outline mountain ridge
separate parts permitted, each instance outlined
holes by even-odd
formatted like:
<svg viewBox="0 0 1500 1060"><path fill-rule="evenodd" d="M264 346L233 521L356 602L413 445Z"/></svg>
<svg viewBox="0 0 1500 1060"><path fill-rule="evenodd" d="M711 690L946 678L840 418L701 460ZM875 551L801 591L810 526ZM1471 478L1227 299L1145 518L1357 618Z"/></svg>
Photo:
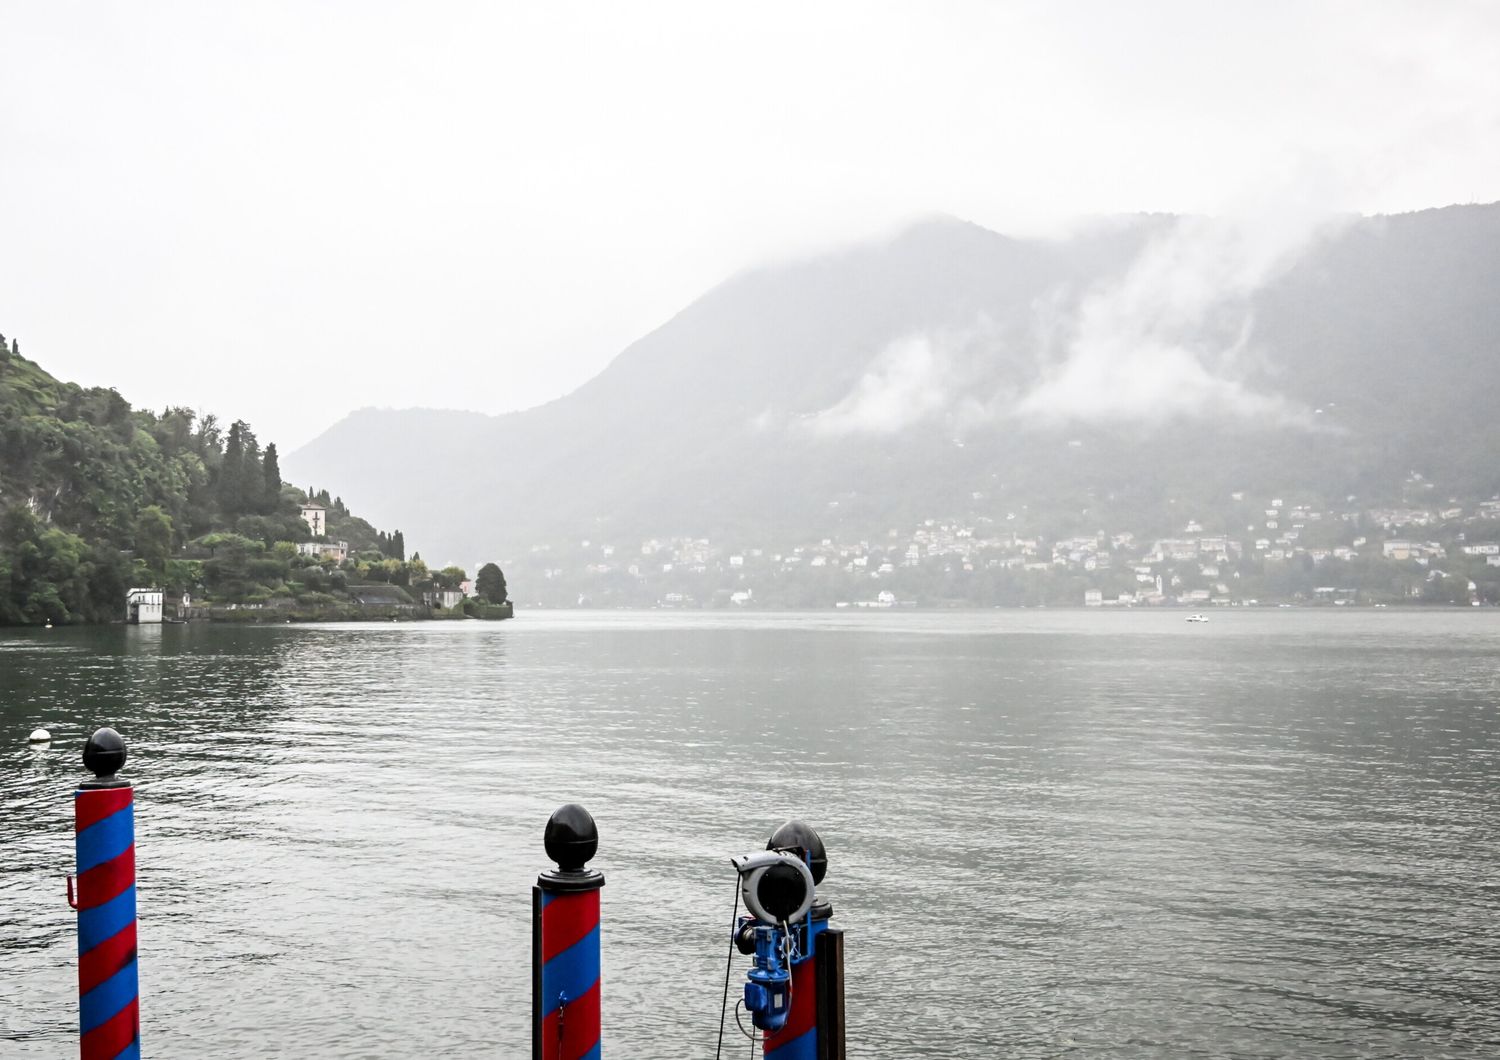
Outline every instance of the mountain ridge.
<svg viewBox="0 0 1500 1060"><path fill-rule="evenodd" d="M1500 276L1500 207L1491 204L1349 220L1280 254L1255 228L1226 232L1201 219L1151 215L1098 225L1062 240L1018 240L954 218L929 219L886 238L730 276L625 349L592 380L550 403L498 416L386 412L346 418L285 460L294 479L339 480L384 523L399 522L443 556L508 554L554 538L628 534L792 532L826 523L830 503L849 493L863 499L845 508L876 527L899 514L969 503L976 491L1021 503L1083 497L1149 463L1161 490L1228 487L1267 459L1300 465L1288 477L1325 489L1394 488L1401 451L1472 490L1500 487L1479 461L1452 457L1451 432L1469 430L1468 447L1500 442L1481 414L1495 392L1497 313L1486 293ZM1200 453L1175 453L1167 431L1185 424L1208 440ZM1054 421L1024 411L1048 400L1074 411ZM1070 441L1083 441L1098 466L1077 469ZM383 481L411 504L383 510ZM1296 413L1284 422L1268 422L1274 403ZM1444 372L1464 375L1464 386L1443 388Z"/></svg>

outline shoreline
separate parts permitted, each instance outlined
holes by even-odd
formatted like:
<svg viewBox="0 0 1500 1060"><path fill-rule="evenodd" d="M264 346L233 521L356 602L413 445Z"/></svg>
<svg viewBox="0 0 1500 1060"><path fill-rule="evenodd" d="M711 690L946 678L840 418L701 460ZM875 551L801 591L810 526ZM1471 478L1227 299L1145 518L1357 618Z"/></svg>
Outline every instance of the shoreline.
<svg viewBox="0 0 1500 1060"><path fill-rule="evenodd" d="M1302 604L1220 605L1209 609L1184 605L1094 607L1082 605L1028 606L925 606L850 608L820 607L805 608L549 607L534 604L526 609L532 615L601 614L749 616L803 615L854 616L1021 613L1143 614L1148 615L1205 613L1210 616L1238 613L1321 612L1335 613L1452 614L1490 613L1500 609L1493 605L1465 606L1438 604L1374 605ZM355 624L506 621L514 618L514 607L507 606L503 615L472 616L461 612L436 612L410 607L305 610L240 608L219 609L184 620L144 624L148 626ZM0 626L0 631L57 628L105 628L134 625L123 620L104 623L64 623L53 626L31 624Z"/></svg>

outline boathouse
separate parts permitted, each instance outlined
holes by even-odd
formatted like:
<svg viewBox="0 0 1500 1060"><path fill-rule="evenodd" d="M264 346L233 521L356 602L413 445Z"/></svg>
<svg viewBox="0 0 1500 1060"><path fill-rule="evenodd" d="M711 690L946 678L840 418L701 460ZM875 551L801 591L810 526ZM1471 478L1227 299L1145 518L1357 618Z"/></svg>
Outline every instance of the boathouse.
<svg viewBox="0 0 1500 1060"><path fill-rule="evenodd" d="M160 589L152 588L132 588L127 591L125 620L132 624L160 624L163 620L164 591Z"/></svg>

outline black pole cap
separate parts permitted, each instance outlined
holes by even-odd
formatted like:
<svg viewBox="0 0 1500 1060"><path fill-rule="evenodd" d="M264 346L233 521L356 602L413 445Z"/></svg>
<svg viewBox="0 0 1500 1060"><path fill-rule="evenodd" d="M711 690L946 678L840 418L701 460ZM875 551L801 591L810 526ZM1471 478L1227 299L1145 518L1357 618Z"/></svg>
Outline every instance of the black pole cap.
<svg viewBox="0 0 1500 1060"><path fill-rule="evenodd" d="M100 781L112 777L122 769L127 759L126 743L117 731L109 727L103 727L94 731L86 741L82 754L82 760L85 767L95 774Z"/></svg>
<svg viewBox="0 0 1500 1060"><path fill-rule="evenodd" d="M772 834L767 844L767 850L799 850L805 852L814 884L822 883L827 871L827 855L823 842L817 832L809 825L802 821L794 819L786 822Z"/></svg>
<svg viewBox="0 0 1500 1060"><path fill-rule="evenodd" d="M544 845L548 857L555 861L562 872L581 872L598 850L598 830L593 818L585 808L577 804L566 804L555 811L549 819L544 832Z"/></svg>

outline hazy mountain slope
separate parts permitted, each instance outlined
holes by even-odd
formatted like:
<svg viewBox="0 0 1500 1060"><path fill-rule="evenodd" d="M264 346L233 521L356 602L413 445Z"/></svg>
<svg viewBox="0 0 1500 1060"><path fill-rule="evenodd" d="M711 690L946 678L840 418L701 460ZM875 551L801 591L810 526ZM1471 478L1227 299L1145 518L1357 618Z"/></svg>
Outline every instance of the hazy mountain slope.
<svg viewBox="0 0 1500 1060"><path fill-rule="evenodd" d="M461 502L465 521L491 526L508 541L565 521L587 530L600 517L642 511L674 520L727 503L745 486L723 470L741 463L753 419L764 411L806 412L831 404L859 378L872 349L911 329L967 325L987 305L1003 310L1062 278L1066 264L1037 245L1022 244L958 221L939 218L886 243L780 268L751 271L720 286L623 352L602 374L570 396L525 413L500 417L361 410L287 459L288 474L315 479L343 467L353 478L339 480L380 518L389 510L411 515L413 543L435 541L463 554L488 542L479 535L470 549L451 533L454 505ZM773 479L797 466L796 452L766 437L757 449L757 469Z"/></svg>
<svg viewBox="0 0 1500 1060"><path fill-rule="evenodd" d="M408 512L424 530L455 521L470 501L454 489L467 490L469 482L486 472L495 461L477 456L487 452L497 418L479 413L422 409L362 409L350 414L328 431L281 462L288 481L316 490L336 481L345 500L360 499L358 508L371 511L371 521L381 526L389 513ZM407 540L419 548L429 538L420 531L407 534ZM335 476L334 467L348 469L348 478Z"/></svg>
<svg viewBox="0 0 1500 1060"><path fill-rule="evenodd" d="M1415 468L1471 492L1497 489L1495 456L1500 448L1500 250L1500 205L1454 207L1363 222L1314 252L1257 299L1257 333L1282 368L1276 379L1286 392L1309 406L1337 403L1331 419L1351 432L1360 451L1355 459L1369 472L1402 473Z"/></svg>
<svg viewBox="0 0 1500 1060"><path fill-rule="evenodd" d="M1499 330L1500 208L1486 205L1356 221L1265 247L1258 230L1225 234L1191 219L1137 218L1059 242L1016 241L950 218L923 222L893 239L731 278L627 350L579 391L535 410L499 417L425 411L360 411L285 460L295 481L336 480L380 521L410 527L407 538L436 560L502 555L554 537L803 532L852 520L877 529L895 520L983 505L1033 503L1075 513L1105 503L1146 511L1171 492L1208 496L1255 483L1377 490L1418 464L1478 489L1496 489L1495 421Z"/></svg>

